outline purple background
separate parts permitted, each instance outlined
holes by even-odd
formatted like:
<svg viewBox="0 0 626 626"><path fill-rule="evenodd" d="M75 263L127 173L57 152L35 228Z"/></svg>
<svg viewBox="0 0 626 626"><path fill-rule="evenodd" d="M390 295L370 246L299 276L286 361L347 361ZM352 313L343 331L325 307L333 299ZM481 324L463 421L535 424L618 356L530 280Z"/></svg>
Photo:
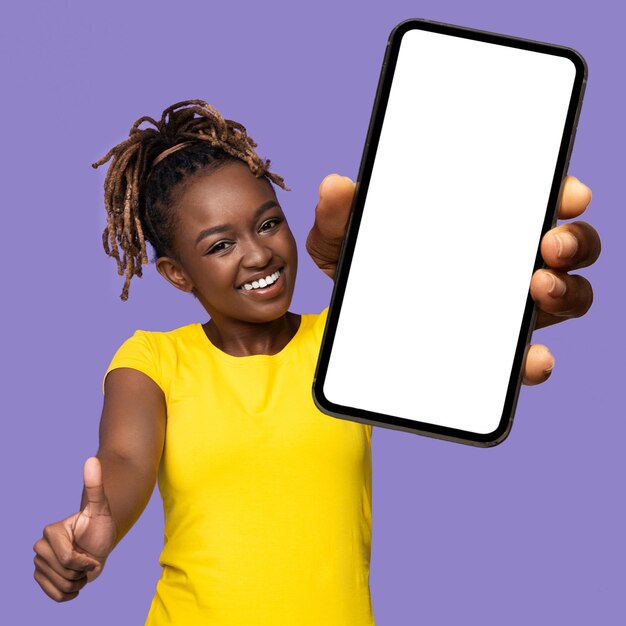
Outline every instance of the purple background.
<svg viewBox="0 0 626 626"><path fill-rule="evenodd" d="M624 624L624 390L623 195L618 193L624 170L624 14L616 2L569 3L527 0L523 3L446 1L365 3L359 2L109 2L26 2L1 10L0 55L2 86L2 212L4 277L2 362L3 434L1 441L3 576L0 621L5 624L143 624L159 573L158 557L162 541L162 515L157 491L144 514L110 558L102 576L74 601L58 605L44 595L32 578L32 547L45 525L78 511L84 459L96 452L101 403L101 378L115 350L136 328L164 330L206 318L194 299L174 290L150 267L132 283L129 302L119 300L123 280L102 249L104 168L89 167L124 137L140 115L159 116L164 107L188 98L205 98L227 117L242 122L293 191L278 193L301 245L311 224L320 180L333 170L356 178L386 40L393 25L409 17L421 17L575 47L589 62L589 79L570 170L594 190L593 202L584 216L603 237L603 254L594 267L580 271L594 283L595 303L586 317L536 332L532 341L550 346L557 366L548 384L522 390L512 436L502 445L488 451L377 428L374 434L374 510L371 584L377 625ZM332 284L310 262L302 246L300 271L293 311L319 312L329 299ZM381 304L372 291L372 316Z"/></svg>

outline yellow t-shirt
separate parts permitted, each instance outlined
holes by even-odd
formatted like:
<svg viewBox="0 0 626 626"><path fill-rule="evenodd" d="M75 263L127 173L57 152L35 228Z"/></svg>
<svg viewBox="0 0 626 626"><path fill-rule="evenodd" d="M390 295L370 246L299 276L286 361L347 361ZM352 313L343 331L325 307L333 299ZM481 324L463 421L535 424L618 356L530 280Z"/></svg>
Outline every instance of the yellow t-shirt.
<svg viewBox="0 0 626 626"><path fill-rule="evenodd" d="M159 559L163 568L145 626L370 626L374 625L369 588L369 571L371 536L371 427L323 415L313 404L311 386L328 309L319 314L302 315L297 333L279 354L232 357L211 344L199 322L167 332L138 331L119 348L106 372L122 366L143 371L162 388L167 402L167 432L158 478L165 514L165 543Z"/></svg>

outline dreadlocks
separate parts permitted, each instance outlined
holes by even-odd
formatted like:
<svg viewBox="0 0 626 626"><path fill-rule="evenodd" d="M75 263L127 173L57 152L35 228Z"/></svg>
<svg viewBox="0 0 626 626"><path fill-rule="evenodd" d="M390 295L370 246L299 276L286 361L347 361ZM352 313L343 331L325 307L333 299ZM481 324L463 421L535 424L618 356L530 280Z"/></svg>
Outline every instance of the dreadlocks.
<svg viewBox="0 0 626 626"><path fill-rule="evenodd" d="M107 224L102 237L105 252L116 259L119 276L125 275L125 281L120 298L127 301L130 282L133 275L142 276L142 264L148 264L145 241L151 244L155 253L153 261L162 256L173 256L172 235L175 217L171 208L189 178L199 170L212 170L227 162L238 160L245 162L256 177L265 177L283 189L287 189L281 176L269 172L270 160L262 160L253 149L258 145L247 134L244 125L225 119L210 105L203 100L186 100L173 105L164 110L159 122L147 116L140 117L129 130L129 138L117 145L91 167L96 168L113 158L105 178L104 189ZM157 128L138 128L145 120ZM186 143L177 150L161 154L181 143Z"/></svg>

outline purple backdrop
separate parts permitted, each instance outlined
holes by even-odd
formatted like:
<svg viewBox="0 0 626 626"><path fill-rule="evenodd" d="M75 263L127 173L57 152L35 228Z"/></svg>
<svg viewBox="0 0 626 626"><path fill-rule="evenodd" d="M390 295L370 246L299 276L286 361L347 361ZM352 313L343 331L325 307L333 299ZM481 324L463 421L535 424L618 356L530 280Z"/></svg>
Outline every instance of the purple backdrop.
<svg viewBox="0 0 626 626"><path fill-rule="evenodd" d="M565 45L581 51L589 66L589 79L570 170L594 190L594 199L585 216L603 236L603 254L594 267L580 271L594 283L596 302L586 317L536 332L532 342L548 344L556 357L556 368L548 384L522 390L513 433L503 445L487 451L377 428L374 433L374 515L371 587L378 626L429 625L623 624L624 618L624 408L624 331L623 258L624 200L618 193L624 165L623 9L615 2L592 2L579 9L564 0L528 0L518 4L481 1L380 2L373 9L361 2L282 3L110 1L97 3L28 1L2 9L0 48L3 138L1 147L5 278L2 312L3 342L2 535L5 542L0 622L4 624L143 624L159 573L158 556L162 541L162 515L157 491L140 520L112 555L102 576L70 603L56 604L33 581L32 547L45 525L79 510L83 461L96 451L101 402L101 377L116 348L137 328L162 330L205 319L197 302L166 284L150 266L141 280L134 279L127 304L118 299L123 281L102 249L104 168L95 171L89 166L125 137L132 123L141 115L159 116L164 106L189 98L207 99L227 117L241 121L293 191L279 195L301 245L311 224L320 180L333 171L356 177L387 36L395 24L409 17L421 17ZM312 265L302 247L300 272L293 311L319 312L330 298L331 282Z"/></svg>

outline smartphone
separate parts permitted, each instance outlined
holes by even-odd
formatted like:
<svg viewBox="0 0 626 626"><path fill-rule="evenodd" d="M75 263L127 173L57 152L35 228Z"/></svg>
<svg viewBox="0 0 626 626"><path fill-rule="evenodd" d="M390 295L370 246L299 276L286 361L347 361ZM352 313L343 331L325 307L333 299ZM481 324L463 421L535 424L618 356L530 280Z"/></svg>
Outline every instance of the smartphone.
<svg viewBox="0 0 626 626"><path fill-rule="evenodd" d="M485 447L501 443L510 432L522 377L522 366L537 314L528 288L534 271L543 266L539 248L542 236L556 223L556 212L572 149L587 76L587 66L581 55L571 48L413 18L396 25L389 38L358 177L350 219L339 262L313 385L313 396L319 410L334 417Z"/></svg>

